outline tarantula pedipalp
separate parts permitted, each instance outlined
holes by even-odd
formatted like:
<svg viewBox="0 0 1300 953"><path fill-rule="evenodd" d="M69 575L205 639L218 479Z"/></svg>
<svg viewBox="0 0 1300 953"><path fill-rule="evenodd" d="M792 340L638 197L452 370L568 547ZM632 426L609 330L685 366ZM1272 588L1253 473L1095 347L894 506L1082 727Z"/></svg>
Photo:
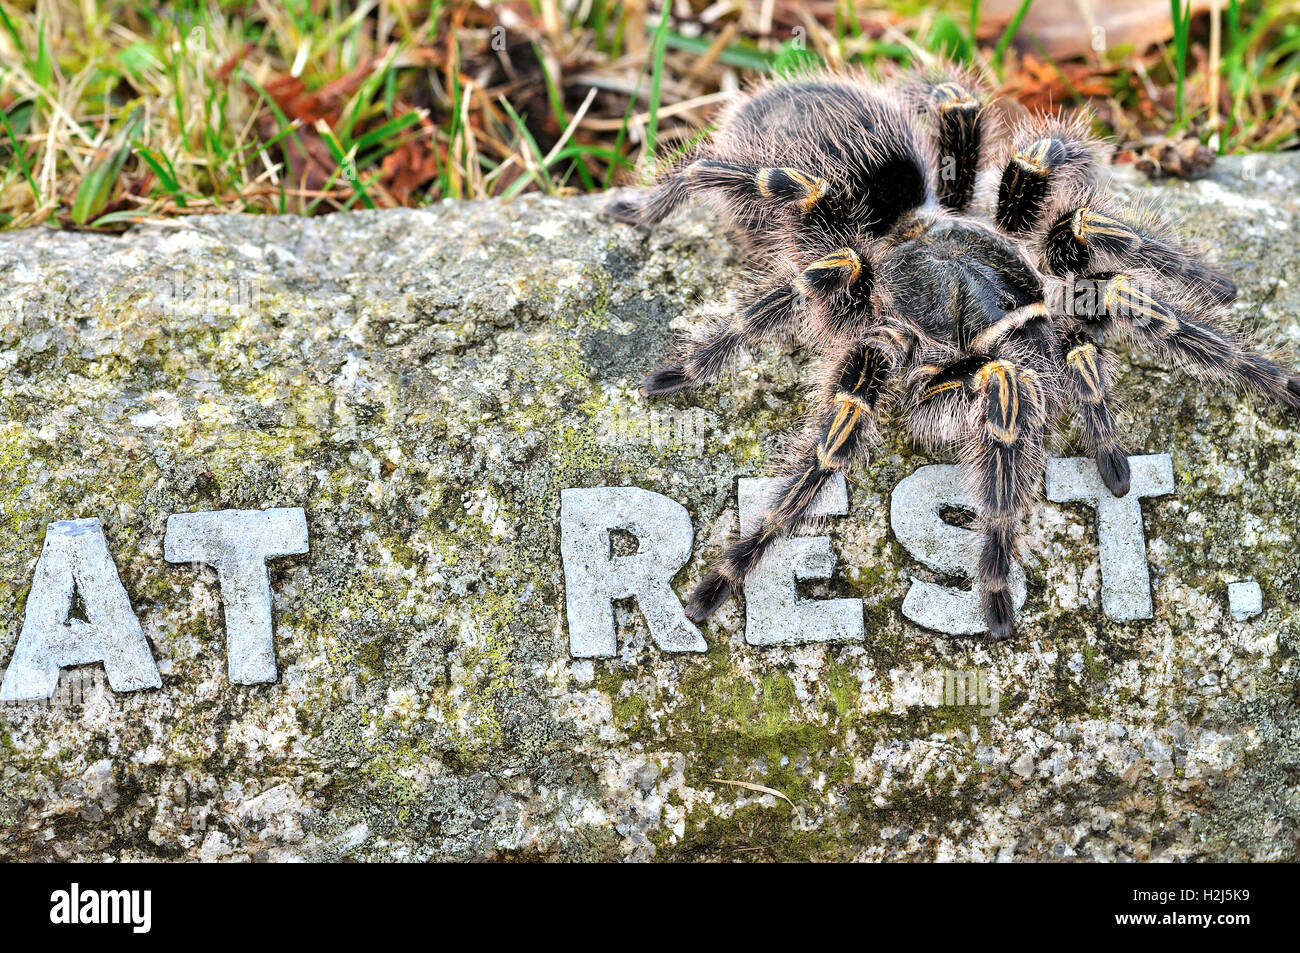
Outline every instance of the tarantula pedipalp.
<svg viewBox="0 0 1300 953"><path fill-rule="evenodd" d="M822 73L763 85L731 106L714 134L663 173L649 190L610 204L613 216L644 227L659 222L693 194L715 198L727 222L756 253L777 264L769 283L727 320L679 342L666 363L645 375L641 390L648 397L697 386L715 378L744 347L791 332L812 346L824 368L816 424L799 440L762 521L731 541L691 594L686 614L701 623L741 585L775 540L795 529L828 479L860 456L875 434L886 396L901 394L910 432L924 444L957 448L983 532L977 574L986 623L994 637L1007 637L1014 623L1009 577L1022 515L1042 479L1048 428L1069 409L1081 418L1082 438L1112 494L1128 493L1129 468L1108 399L1113 363L1102 342L1116 338L1153 350L1200 377L1247 388L1300 409L1300 378L1258 353L1223 321L1223 307L1237 297L1234 283L1203 265L1157 220L1122 208L1096 184L1096 149L1080 124L1041 118L1014 132L1001 156L986 163L994 122L974 83L954 72L884 86L861 76ZM973 213L979 174L988 167L997 188L989 222Z"/></svg>

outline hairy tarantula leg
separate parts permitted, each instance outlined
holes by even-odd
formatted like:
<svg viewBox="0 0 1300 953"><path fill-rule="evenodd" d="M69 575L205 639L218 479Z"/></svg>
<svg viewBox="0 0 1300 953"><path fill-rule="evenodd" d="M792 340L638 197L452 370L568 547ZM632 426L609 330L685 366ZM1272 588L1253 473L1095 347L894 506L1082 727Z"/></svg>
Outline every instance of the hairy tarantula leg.
<svg viewBox="0 0 1300 953"><path fill-rule="evenodd" d="M1149 348L1166 355L1204 377L1221 380L1254 391L1294 409L1300 409L1300 376L1250 349L1248 340L1197 319L1184 308L1157 299L1138 287L1130 275L1120 274L1085 275L1083 280L1101 282L1100 293L1074 295L1083 307L1075 306L1103 332L1120 332Z"/></svg>
<svg viewBox="0 0 1300 953"><path fill-rule="evenodd" d="M657 396L700 385L716 377L736 355L740 348L752 346L787 327L801 304L808 300L825 298L844 287L870 280L870 269L851 248L841 248L811 263L791 281L779 285L751 302L730 322L713 327L701 337L687 340L673 359L645 374L640 389L643 396Z"/></svg>
<svg viewBox="0 0 1300 953"><path fill-rule="evenodd" d="M726 192L744 201L776 207L792 206L806 213L827 193L828 181L797 169L749 166L715 160L699 160L664 174L653 187L636 198L619 198L606 207L608 214L630 224L649 226L662 221L692 194L710 190Z"/></svg>
<svg viewBox="0 0 1300 953"><path fill-rule="evenodd" d="M722 553L717 564L706 573L692 593L685 614L698 624L718 609L743 583L772 545L797 527L820 491L834 474L845 469L863 442L863 436L874 427L878 401L896 363L895 340L870 343L856 348L841 367L828 413L817 437L810 434L787 473L769 510L753 529L731 542Z"/></svg>
<svg viewBox="0 0 1300 953"><path fill-rule="evenodd" d="M1130 468L1125 450L1117 436L1114 418L1107 401L1107 393L1110 387L1113 361L1108 354L1082 335L1076 333L1067 337L1066 374L1074 399L1083 420L1083 443L1095 458L1102 480L1115 497L1124 497L1130 487Z"/></svg>
<svg viewBox="0 0 1300 953"><path fill-rule="evenodd" d="M1044 429L1047 417L1045 394L1037 375L1029 369L1019 369L1008 361L997 358L985 364L974 377L975 400L972 406L972 454L967 465L984 536L977 571L985 620L993 637L1000 639L1009 636L1014 622L1013 596L1010 586L1010 574L1019 539L1019 519L1044 471Z"/></svg>
<svg viewBox="0 0 1300 953"><path fill-rule="evenodd" d="M1063 172L1089 170L1094 162L1091 152L1082 140L1069 136L1046 136L1020 148L1006 165L1001 179L995 218L999 227L1010 233L1022 233L1034 229L1046 210L1053 180Z"/></svg>
<svg viewBox="0 0 1300 953"><path fill-rule="evenodd" d="M1230 304L1237 296L1236 286L1231 280L1193 259L1169 241L1140 231L1127 224L1084 205L1062 215L1050 228L1044 241L1044 250L1049 270L1058 275L1083 273L1096 266L1098 255L1109 256L1122 264L1151 269L1180 283L1191 290L1203 293L1219 304Z"/></svg>
<svg viewBox="0 0 1300 953"><path fill-rule="evenodd" d="M800 170L786 167L758 167L713 160L701 160L687 169L693 190L720 189L750 200L760 200L779 205L792 205L803 211L808 211L824 196L828 188L827 181Z"/></svg>
<svg viewBox="0 0 1300 953"><path fill-rule="evenodd" d="M936 191L940 205L955 211L962 211L969 207L973 197L982 144L981 104L966 87L957 82L943 82L930 87L929 108L935 117L938 126L939 168L937 172Z"/></svg>
<svg viewBox="0 0 1300 953"><path fill-rule="evenodd" d="M647 227L656 224L669 216L690 196L689 177L686 171L691 165L695 154L689 153L677 161L671 168L665 170L658 175L653 185L616 198L607 203L604 210L606 214L618 220L634 226Z"/></svg>

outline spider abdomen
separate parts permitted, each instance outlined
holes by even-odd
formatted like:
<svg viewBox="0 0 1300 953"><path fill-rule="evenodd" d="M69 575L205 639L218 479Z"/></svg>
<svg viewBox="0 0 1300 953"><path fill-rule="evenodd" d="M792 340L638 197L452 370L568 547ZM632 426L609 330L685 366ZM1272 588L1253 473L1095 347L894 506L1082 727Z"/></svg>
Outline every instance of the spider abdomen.
<svg viewBox="0 0 1300 953"><path fill-rule="evenodd" d="M923 147L901 103L870 87L849 82L809 82L771 86L745 102L725 123L709 147L712 154L721 159L762 167L812 169L829 184L824 196L807 210L804 222L807 232L834 234L846 240L862 235L883 235L904 212L924 205L932 196L925 172ZM743 204L736 209L742 222L761 218Z"/></svg>

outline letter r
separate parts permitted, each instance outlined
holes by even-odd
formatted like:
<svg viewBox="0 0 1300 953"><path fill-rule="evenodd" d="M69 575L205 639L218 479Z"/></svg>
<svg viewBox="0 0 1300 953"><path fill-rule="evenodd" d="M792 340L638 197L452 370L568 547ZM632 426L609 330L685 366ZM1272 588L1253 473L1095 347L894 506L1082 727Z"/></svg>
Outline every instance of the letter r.
<svg viewBox="0 0 1300 953"><path fill-rule="evenodd" d="M684 506L661 494L635 487L564 488L561 495L561 543L571 655L575 657L612 657L618 653L612 601L634 596L656 645L671 652L706 652L707 646L698 629L688 619L670 583L690 556L694 533L690 517ZM631 555L614 555L611 534L616 529L635 536L639 548Z"/></svg>

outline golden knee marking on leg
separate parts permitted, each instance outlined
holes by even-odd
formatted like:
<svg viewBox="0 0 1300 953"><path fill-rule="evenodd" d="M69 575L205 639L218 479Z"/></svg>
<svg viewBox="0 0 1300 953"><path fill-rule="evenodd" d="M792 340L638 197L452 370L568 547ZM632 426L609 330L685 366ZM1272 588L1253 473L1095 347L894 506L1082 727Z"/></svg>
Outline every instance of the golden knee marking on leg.
<svg viewBox="0 0 1300 953"><path fill-rule="evenodd" d="M826 180L808 175L795 169L785 168L783 170L789 178L795 182L805 190L806 194L802 200L798 203L805 211L812 208L825 194L828 184Z"/></svg>
<svg viewBox="0 0 1300 953"><path fill-rule="evenodd" d="M906 380L908 386L913 388L923 386L943 373L944 368L938 365L928 364L915 366L907 375Z"/></svg>
<svg viewBox="0 0 1300 953"><path fill-rule="evenodd" d="M867 412L871 412L871 406L869 402L858 393L840 392L835 395L834 401L838 404L843 403L852 403L862 410Z"/></svg>
<svg viewBox="0 0 1300 953"><path fill-rule="evenodd" d="M1014 443L1019 437L1019 391L1015 369L1007 360L993 360L981 367L976 376L976 389L985 393L989 411L986 415L986 428L991 435L1000 442L1007 445Z"/></svg>
<svg viewBox="0 0 1300 953"><path fill-rule="evenodd" d="M852 395L843 394L836 397L836 412L817 451L819 463L826 469L837 469L836 463L845 445L857 426L860 418L866 409L860 399L854 399Z"/></svg>
<svg viewBox="0 0 1300 953"><path fill-rule="evenodd" d="M928 400L942 393L962 388L965 385L959 380L950 380L930 387L923 391L919 398L921 402Z"/></svg>
<svg viewBox="0 0 1300 953"><path fill-rule="evenodd" d="M1072 218L1071 225L1072 234L1079 243L1087 244L1090 236L1103 237L1138 238L1135 232L1116 219L1094 212L1085 205L1076 210Z"/></svg>
<svg viewBox="0 0 1300 953"><path fill-rule="evenodd" d="M957 108L963 108L978 107L979 103L964 86L956 82L947 82L936 85L933 89L934 100L942 112Z"/></svg>
<svg viewBox="0 0 1300 953"><path fill-rule="evenodd" d="M1067 365L1075 371L1077 381L1083 390L1080 396L1083 401L1090 404L1100 403L1104 397L1097 349L1091 342L1071 349L1066 356Z"/></svg>
<svg viewBox="0 0 1300 953"><path fill-rule="evenodd" d="M1045 177L1049 171L1046 165L1047 154L1053 144L1053 140L1049 138L1042 138L1015 154L1012 161L1018 166L1027 170L1039 177Z"/></svg>
<svg viewBox="0 0 1300 953"><path fill-rule="evenodd" d="M1044 419L1046 414L1046 396L1039 375L1031 369L1024 369L1018 375L1019 384L1027 393L1035 419Z"/></svg>
<svg viewBox="0 0 1300 953"><path fill-rule="evenodd" d="M1159 336L1168 336L1179 330L1179 321L1167 308L1143 291L1133 286L1130 276L1121 274L1113 276L1106 284L1102 302L1105 312L1112 317L1122 317L1150 322Z"/></svg>
<svg viewBox="0 0 1300 953"><path fill-rule="evenodd" d="M794 202L804 211L810 210L826 193L828 186L827 180L814 177L797 169L785 167L779 168L760 168L754 178L755 186L761 196L767 199L777 198L775 191L778 177L792 185L800 194Z"/></svg>
<svg viewBox="0 0 1300 953"><path fill-rule="evenodd" d="M803 271L801 278L806 277L812 278L821 276L826 273L838 271L847 273L848 277L844 281L845 285L851 283L857 279L861 272L861 261L858 255L850 248L844 247L837 250L807 266Z"/></svg>
<svg viewBox="0 0 1300 953"><path fill-rule="evenodd" d="M1107 281L1104 287L1102 304L1104 312L1114 315L1122 305L1126 306L1133 298L1134 293L1129 277L1125 275L1116 275Z"/></svg>
<svg viewBox="0 0 1300 953"><path fill-rule="evenodd" d="M997 378L1004 382L1014 373L1014 368L1010 362L1002 359L996 359L986 363L976 373L974 382L976 390L981 390L985 388L991 378Z"/></svg>
<svg viewBox="0 0 1300 953"><path fill-rule="evenodd" d="M828 188L828 184L826 180L822 179L814 179L809 181L809 190L807 195L802 201L798 203L801 210L806 212L811 210L822 198L825 194Z"/></svg>
<svg viewBox="0 0 1300 953"><path fill-rule="evenodd" d="M1019 438L1019 430L1013 423L1009 428L988 420L986 426L990 434L1002 444L1008 446L1014 444ZM1001 495L999 488L999 499Z"/></svg>

